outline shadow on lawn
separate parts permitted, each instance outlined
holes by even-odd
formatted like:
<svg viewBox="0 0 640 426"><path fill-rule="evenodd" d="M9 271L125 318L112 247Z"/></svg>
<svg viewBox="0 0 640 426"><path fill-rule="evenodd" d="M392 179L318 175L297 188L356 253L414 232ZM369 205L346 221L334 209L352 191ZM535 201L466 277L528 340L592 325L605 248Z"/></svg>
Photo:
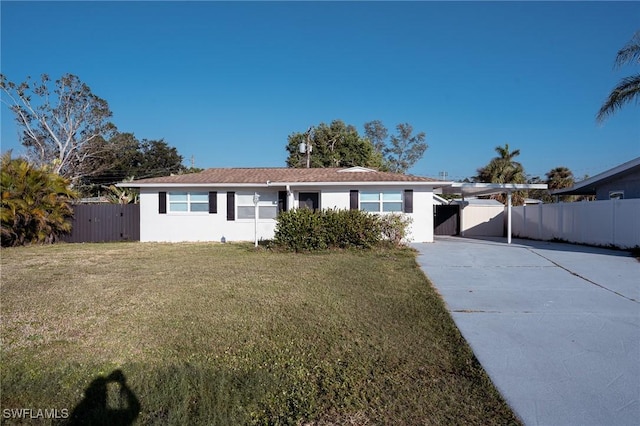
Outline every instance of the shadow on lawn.
<svg viewBox="0 0 640 426"><path fill-rule="evenodd" d="M120 369L113 371L108 377L99 376L93 380L84 393L84 399L74 408L66 425L70 426L83 425L131 425L140 413L141 405L136 396L126 384L126 378Z"/></svg>

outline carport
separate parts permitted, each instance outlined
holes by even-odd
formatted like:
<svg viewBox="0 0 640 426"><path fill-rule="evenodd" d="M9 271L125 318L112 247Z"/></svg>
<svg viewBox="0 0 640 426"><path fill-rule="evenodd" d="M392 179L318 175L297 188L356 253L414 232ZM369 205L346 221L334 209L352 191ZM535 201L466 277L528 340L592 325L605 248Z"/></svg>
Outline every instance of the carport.
<svg viewBox="0 0 640 426"><path fill-rule="evenodd" d="M442 187L442 192L446 194L458 194L462 195L462 203L460 213L461 229L464 229L464 206L465 208L464 198L472 196L476 197L481 196L487 196L497 194L507 194L507 243L511 245L512 235L511 217L512 199L512 193L516 191L523 191L537 189L548 189L547 184L524 184L502 183L466 183L455 182L448 186Z"/></svg>

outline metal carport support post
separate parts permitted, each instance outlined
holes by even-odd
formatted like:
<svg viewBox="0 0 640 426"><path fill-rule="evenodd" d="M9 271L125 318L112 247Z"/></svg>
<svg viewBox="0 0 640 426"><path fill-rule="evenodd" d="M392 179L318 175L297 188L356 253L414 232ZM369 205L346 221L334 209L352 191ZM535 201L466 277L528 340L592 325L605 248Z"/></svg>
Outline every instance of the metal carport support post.
<svg viewBox="0 0 640 426"><path fill-rule="evenodd" d="M511 245L511 241L512 225L511 221L512 215L511 217L512 209L512 195L511 191L507 191L507 243Z"/></svg>
<svg viewBox="0 0 640 426"><path fill-rule="evenodd" d="M443 193L457 193L462 195L463 199L463 208L464 204L464 196L485 196L495 194L507 194L507 243L511 245L512 239L512 195L513 191L518 191L536 189L548 189L547 184L522 184L476 183L454 182L449 186L443 186ZM462 229L464 229L464 221L461 224L461 235L464 235ZM461 218L465 215L461 212Z"/></svg>

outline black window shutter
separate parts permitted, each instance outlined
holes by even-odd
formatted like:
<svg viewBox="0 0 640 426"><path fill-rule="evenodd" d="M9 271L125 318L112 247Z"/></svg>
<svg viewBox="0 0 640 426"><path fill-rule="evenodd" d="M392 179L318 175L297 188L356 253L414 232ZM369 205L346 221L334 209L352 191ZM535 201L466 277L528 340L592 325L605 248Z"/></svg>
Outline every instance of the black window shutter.
<svg viewBox="0 0 640 426"><path fill-rule="evenodd" d="M227 192L227 220L230 221L234 221L235 219L235 192Z"/></svg>
<svg viewBox="0 0 640 426"><path fill-rule="evenodd" d="M350 209L353 210L357 210L358 208L358 190L351 190L350 193Z"/></svg>
<svg viewBox="0 0 640 426"><path fill-rule="evenodd" d="M404 193L404 213L413 213L413 190L405 190Z"/></svg>
<svg viewBox="0 0 640 426"><path fill-rule="evenodd" d="M166 198L167 194L166 192L159 192L159 214L166 214L167 212L167 205L166 201L167 197Z"/></svg>
<svg viewBox="0 0 640 426"><path fill-rule="evenodd" d="M212 214L216 214L217 212L217 192L209 192L209 213Z"/></svg>
<svg viewBox="0 0 640 426"><path fill-rule="evenodd" d="M278 212L286 211L287 209L287 191L279 191L278 194Z"/></svg>

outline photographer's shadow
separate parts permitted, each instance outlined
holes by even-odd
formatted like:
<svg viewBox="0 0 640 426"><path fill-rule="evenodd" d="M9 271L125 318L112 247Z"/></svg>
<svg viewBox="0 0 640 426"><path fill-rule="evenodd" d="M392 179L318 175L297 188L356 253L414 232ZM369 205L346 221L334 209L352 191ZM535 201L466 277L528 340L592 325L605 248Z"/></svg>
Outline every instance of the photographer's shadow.
<svg viewBox="0 0 640 426"><path fill-rule="evenodd" d="M113 371L108 377L100 376L93 380L85 391L83 400L75 407L70 415L67 425L73 426L86 425L131 425L139 415L141 406L136 396L126 384L126 378L120 369Z"/></svg>

